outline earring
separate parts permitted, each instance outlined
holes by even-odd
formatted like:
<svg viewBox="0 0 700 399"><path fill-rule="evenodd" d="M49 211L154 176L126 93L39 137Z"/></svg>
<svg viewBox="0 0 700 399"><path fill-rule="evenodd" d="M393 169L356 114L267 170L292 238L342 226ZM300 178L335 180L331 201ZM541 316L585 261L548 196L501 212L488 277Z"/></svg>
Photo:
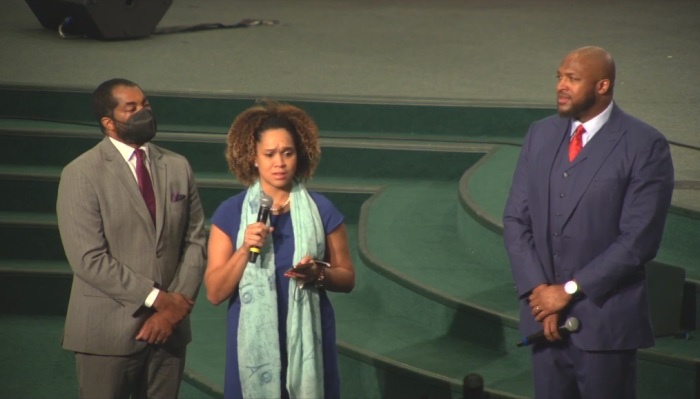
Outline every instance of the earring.
<svg viewBox="0 0 700 399"><path fill-rule="evenodd" d="M257 169L258 166L258 163L256 162L255 161L254 165Z"/></svg>

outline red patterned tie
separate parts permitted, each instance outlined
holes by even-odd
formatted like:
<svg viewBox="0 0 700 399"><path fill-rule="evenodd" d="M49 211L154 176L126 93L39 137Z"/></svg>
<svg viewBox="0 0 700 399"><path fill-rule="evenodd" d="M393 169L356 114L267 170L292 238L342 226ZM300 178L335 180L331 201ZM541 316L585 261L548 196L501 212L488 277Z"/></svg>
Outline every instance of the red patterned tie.
<svg viewBox="0 0 700 399"><path fill-rule="evenodd" d="M139 149L133 153L136 155L136 173L139 187L150 214L153 221L155 224L155 198L151 178L144 162L145 158L145 153L143 149Z"/></svg>
<svg viewBox="0 0 700 399"><path fill-rule="evenodd" d="M577 156L581 150L583 146L582 138L582 134L585 133L585 128L581 123L576 129L574 133L573 137L570 142L569 149L569 159L571 163Z"/></svg>

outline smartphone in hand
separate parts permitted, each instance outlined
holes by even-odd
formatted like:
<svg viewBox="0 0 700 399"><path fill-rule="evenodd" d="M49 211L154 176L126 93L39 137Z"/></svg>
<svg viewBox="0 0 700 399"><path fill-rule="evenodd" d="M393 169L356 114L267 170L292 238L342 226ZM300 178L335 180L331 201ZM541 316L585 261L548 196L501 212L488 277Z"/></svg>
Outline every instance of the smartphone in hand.
<svg viewBox="0 0 700 399"><path fill-rule="evenodd" d="M294 266L290 268L285 272L285 276L289 277L293 277L289 275L295 273L295 272L304 270L308 268L312 265L315 264L319 266L320 267L330 267L330 263L318 260L312 260L311 262Z"/></svg>

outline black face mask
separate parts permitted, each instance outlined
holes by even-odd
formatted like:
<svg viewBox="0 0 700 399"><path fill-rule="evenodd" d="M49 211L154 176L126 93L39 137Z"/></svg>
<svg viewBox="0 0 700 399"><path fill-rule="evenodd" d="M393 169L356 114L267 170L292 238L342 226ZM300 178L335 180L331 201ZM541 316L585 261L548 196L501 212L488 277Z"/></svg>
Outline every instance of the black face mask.
<svg viewBox="0 0 700 399"><path fill-rule="evenodd" d="M121 141L127 144L133 144L141 146L146 143L152 140L156 133L157 125L155 117L152 111L146 107L131 116L126 123L114 120L117 135Z"/></svg>

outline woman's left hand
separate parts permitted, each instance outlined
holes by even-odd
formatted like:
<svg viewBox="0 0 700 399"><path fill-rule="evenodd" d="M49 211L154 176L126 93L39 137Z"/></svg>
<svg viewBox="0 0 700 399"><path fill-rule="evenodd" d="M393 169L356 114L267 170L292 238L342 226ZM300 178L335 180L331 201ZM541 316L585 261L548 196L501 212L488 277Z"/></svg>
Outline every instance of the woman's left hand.
<svg viewBox="0 0 700 399"><path fill-rule="evenodd" d="M307 255L302 258L298 264L288 270L285 274L286 277L293 278L305 284L317 280L319 275L321 266L316 263L312 257Z"/></svg>

